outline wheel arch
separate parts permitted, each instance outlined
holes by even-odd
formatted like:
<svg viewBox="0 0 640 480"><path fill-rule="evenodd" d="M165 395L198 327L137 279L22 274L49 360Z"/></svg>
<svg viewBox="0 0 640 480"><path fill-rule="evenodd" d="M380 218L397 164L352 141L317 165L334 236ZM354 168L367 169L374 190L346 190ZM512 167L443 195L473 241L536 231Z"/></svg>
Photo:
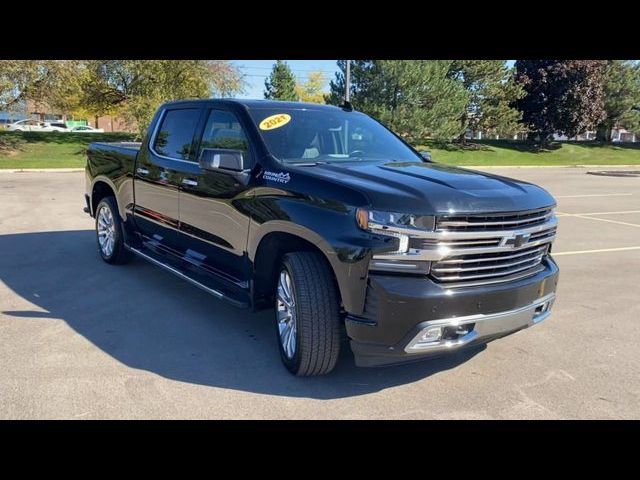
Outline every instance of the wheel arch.
<svg viewBox="0 0 640 480"><path fill-rule="evenodd" d="M274 281L276 271L283 257L287 253L298 251L314 251L320 253L327 262L334 278L340 297L341 293L340 283L337 278L336 271L338 261L335 253L329 244L318 234L303 227L286 222L272 221L264 225L261 234L252 245L249 245L248 254L253 265L254 275L254 299L259 300L270 295L272 286L270 282Z"/></svg>
<svg viewBox="0 0 640 480"><path fill-rule="evenodd" d="M91 215L95 217L97 206L102 199L108 196L114 196L121 217L124 221L125 217L122 210L122 207L118 201L117 194L116 195L117 190L113 182L108 178L100 175L93 180L91 188Z"/></svg>
<svg viewBox="0 0 640 480"><path fill-rule="evenodd" d="M360 307L364 300L360 294L366 287L362 285L358 285L355 279L366 282L359 268L352 268L353 265L341 261L336 251L326 239L316 232L300 225L285 221L275 220L260 225L258 233L250 236L247 253L253 266L254 300L258 306L264 300L270 300L272 282L275 277L276 270L284 254L294 251L318 251L328 263L336 285L338 294L344 309L348 311L357 311Z"/></svg>

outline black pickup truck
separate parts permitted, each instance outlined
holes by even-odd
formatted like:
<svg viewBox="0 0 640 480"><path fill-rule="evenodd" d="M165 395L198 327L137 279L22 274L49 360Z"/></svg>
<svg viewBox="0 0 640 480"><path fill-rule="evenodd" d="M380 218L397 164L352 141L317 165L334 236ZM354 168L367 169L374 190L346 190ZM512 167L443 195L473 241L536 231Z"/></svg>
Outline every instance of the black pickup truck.
<svg viewBox="0 0 640 480"><path fill-rule="evenodd" d="M550 253L557 226L552 195L535 185L485 173L436 164L373 119L350 108L274 101L218 99L171 102L159 108L142 143L94 143L89 146L86 173L86 210L94 217L99 255L109 264L120 264L137 255L173 273L217 297L240 307L275 309L274 322L281 358L289 371L300 376L324 374L334 369L345 330L358 366L376 366L417 360L489 341L540 322L548 316L555 298L559 270Z"/></svg>

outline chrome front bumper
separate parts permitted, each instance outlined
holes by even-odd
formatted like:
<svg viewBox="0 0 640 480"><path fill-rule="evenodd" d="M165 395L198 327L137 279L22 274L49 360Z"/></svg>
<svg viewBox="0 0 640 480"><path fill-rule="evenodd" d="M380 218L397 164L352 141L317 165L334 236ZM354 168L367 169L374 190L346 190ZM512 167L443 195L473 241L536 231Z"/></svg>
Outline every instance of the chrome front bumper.
<svg viewBox="0 0 640 480"><path fill-rule="evenodd" d="M405 352L409 354L419 354L443 352L457 349L473 342L481 343L484 338L488 339L510 333L539 323L544 320L550 315L552 306L555 300L555 293L551 293L526 306L511 310L490 314L482 314L434 320L424 323L419 333L405 346ZM433 337L433 332L437 332L438 327L443 331L458 331L465 332L454 338L431 341L428 339ZM432 332L425 341L425 336L428 332Z"/></svg>

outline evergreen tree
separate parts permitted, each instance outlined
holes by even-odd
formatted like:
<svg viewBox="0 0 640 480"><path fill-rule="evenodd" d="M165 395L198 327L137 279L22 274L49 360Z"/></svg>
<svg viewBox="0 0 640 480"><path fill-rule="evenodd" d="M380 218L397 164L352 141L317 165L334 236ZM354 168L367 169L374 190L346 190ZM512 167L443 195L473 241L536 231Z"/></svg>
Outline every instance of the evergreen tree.
<svg viewBox="0 0 640 480"><path fill-rule="evenodd" d="M444 140L450 140L460 135L461 131L460 119L468 102L468 95L461 82L448 75L453 62L438 60L361 60L352 62L351 102L355 108L376 118L397 133L411 140L429 137ZM345 62L340 60L336 80L330 83L331 92L327 99L328 103L337 104L343 103Z"/></svg>
<svg viewBox="0 0 640 480"><path fill-rule="evenodd" d="M264 95L265 99L292 101L298 101L298 95L295 88L296 84L295 78L290 68L287 63L280 60L277 60L273 67L269 77L265 81L265 88Z"/></svg>
<svg viewBox="0 0 640 480"><path fill-rule="evenodd" d="M594 127L604 119L603 70L604 62L597 60L518 60L515 65L517 81L521 83L526 93L524 97L516 101L515 106L523 113L523 122L529 127L531 139L538 140L543 144L547 144L555 132L572 137Z"/></svg>
<svg viewBox="0 0 640 480"><path fill-rule="evenodd" d="M362 110L362 103L366 102L376 69L376 61L370 60L351 60L351 74L350 97L350 102L357 110ZM330 81L330 92L325 98L326 104L337 105L341 105L345 97L345 84L346 64L346 60L338 60L337 63L339 70L336 74L335 80Z"/></svg>
<svg viewBox="0 0 640 480"><path fill-rule="evenodd" d="M610 143L612 139L612 129L616 126L621 126L628 129L635 130L640 128L640 63L626 60L608 60L604 70L604 108L606 115L604 119L597 127L597 140Z"/></svg>
<svg viewBox="0 0 640 480"><path fill-rule="evenodd" d="M511 105L525 94L522 85L516 82L513 73L504 60L457 60L452 63L451 73L452 77L460 80L469 94L469 100L466 108L460 119L462 133L458 139L464 144L465 139L465 133L468 128L474 131L480 130L489 134L512 135L523 129L519 123L523 114Z"/></svg>

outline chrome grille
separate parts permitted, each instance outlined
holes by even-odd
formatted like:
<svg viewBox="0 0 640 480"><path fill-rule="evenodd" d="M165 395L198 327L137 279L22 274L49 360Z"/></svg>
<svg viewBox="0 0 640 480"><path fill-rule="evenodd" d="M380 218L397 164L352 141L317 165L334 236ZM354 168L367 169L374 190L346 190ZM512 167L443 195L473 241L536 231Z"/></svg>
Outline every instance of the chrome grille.
<svg viewBox="0 0 640 480"><path fill-rule="evenodd" d="M538 265L548 250L548 244L540 246L527 248L516 253L509 252L463 255L448 258L439 262L432 264L431 273L436 280L443 281L460 281L484 279L511 275L529 269Z"/></svg>
<svg viewBox="0 0 640 480"><path fill-rule="evenodd" d="M478 215L448 216L438 217L436 224L436 231L479 231L520 229L537 225L543 224L553 216L553 212L552 208L541 209L521 212L502 213Z"/></svg>
<svg viewBox="0 0 640 480"><path fill-rule="evenodd" d="M503 282L525 277L537 273L540 269L542 260L548 253L551 242L555 239L557 224L552 207L528 211L494 214L445 216L437 218L434 238L428 239L432 248L445 248L446 254L432 263L430 276L436 281L453 286L461 286ZM521 243L516 246L513 241L517 236L521 236Z"/></svg>

